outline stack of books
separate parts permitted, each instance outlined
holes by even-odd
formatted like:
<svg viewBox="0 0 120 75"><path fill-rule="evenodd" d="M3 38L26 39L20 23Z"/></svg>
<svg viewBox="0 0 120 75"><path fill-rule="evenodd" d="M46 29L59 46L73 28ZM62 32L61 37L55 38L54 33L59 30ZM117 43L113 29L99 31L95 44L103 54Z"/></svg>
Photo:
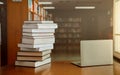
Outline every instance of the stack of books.
<svg viewBox="0 0 120 75"><path fill-rule="evenodd" d="M51 50L53 49L53 45L55 42L55 37L54 35L56 27L57 29L57 24L55 23L52 22L54 21L24 21L23 28L22 38L22 42L18 44L18 47L20 47L20 49L17 53L17 60L15 61L15 65L18 66L36 67L43 65L44 65L51 62L51 58L50 55L52 51Z"/></svg>

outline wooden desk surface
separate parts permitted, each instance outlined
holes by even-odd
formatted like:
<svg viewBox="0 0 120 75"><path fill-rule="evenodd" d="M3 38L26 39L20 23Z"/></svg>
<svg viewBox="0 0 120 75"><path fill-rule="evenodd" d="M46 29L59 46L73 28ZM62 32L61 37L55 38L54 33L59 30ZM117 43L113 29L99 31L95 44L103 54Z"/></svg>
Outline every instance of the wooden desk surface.
<svg viewBox="0 0 120 75"><path fill-rule="evenodd" d="M49 64L36 68L20 67L16 67L12 66L2 67L0 70L0 75L120 75L120 64L119 64L115 62L114 65L104 66L89 67L81 68L70 63L71 62L56 61L58 62L53 62L50 64Z"/></svg>

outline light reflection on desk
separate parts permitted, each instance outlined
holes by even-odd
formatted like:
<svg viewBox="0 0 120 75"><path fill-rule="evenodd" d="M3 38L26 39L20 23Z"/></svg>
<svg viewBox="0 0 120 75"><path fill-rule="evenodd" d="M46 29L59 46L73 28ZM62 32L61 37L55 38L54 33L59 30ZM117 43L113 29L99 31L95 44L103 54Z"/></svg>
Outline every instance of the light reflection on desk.
<svg viewBox="0 0 120 75"><path fill-rule="evenodd" d="M1 72L3 73L0 75L114 75L113 69L113 65L103 66L102 66L86 67L82 68L74 65L69 62L60 61L58 62L52 62L51 64L47 64L39 67L37 68L20 67L13 67L15 66L11 67L3 67L0 71ZM120 75L120 73L118 74Z"/></svg>

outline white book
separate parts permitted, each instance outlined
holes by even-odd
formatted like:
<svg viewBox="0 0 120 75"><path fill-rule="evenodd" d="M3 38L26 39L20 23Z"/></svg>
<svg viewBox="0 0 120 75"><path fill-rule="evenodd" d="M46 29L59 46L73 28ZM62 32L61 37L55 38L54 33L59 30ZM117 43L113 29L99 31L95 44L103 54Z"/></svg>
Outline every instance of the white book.
<svg viewBox="0 0 120 75"><path fill-rule="evenodd" d="M54 33L24 33L23 31L22 35L25 36L54 36Z"/></svg>
<svg viewBox="0 0 120 75"><path fill-rule="evenodd" d="M34 24L39 23L55 23L52 21L24 21L24 23L28 24L32 23L32 24L36 23Z"/></svg>
<svg viewBox="0 0 120 75"><path fill-rule="evenodd" d="M58 27L57 24L53 23L55 24L24 24L23 27L24 28L36 29L43 28L54 28L54 29Z"/></svg>
<svg viewBox="0 0 120 75"><path fill-rule="evenodd" d="M29 44L51 44L55 43L55 38L34 38L36 39L32 38L34 39L30 38L32 39L28 38L22 38L22 43Z"/></svg>
<svg viewBox="0 0 120 75"><path fill-rule="evenodd" d="M24 29L23 27L23 32L44 32L42 33L47 32L55 33L55 29L51 28L46 28L42 29L44 28L38 29Z"/></svg>
<svg viewBox="0 0 120 75"><path fill-rule="evenodd" d="M31 38L35 39L48 38L55 38L55 36L22 36L22 38L27 38L31 39Z"/></svg>
<svg viewBox="0 0 120 75"><path fill-rule="evenodd" d="M43 56L51 53L51 50L45 50L43 51L19 51L17 52L17 56Z"/></svg>
<svg viewBox="0 0 120 75"><path fill-rule="evenodd" d="M53 49L53 45L51 46L49 46L37 48L32 48L20 47L20 51L42 51L46 50Z"/></svg>
<svg viewBox="0 0 120 75"><path fill-rule="evenodd" d="M42 61L50 57L50 54L46 54L48 55L40 56L17 56L17 60L26 61Z"/></svg>
<svg viewBox="0 0 120 75"><path fill-rule="evenodd" d="M53 44L41 44L37 45L29 44L20 43L19 42L18 47L22 47L33 48L37 48L44 47L53 46Z"/></svg>
<svg viewBox="0 0 120 75"><path fill-rule="evenodd" d="M38 67L46 64L51 62L51 58L47 58L49 59L45 59L44 61L15 61L15 65L17 66L21 66L34 67Z"/></svg>

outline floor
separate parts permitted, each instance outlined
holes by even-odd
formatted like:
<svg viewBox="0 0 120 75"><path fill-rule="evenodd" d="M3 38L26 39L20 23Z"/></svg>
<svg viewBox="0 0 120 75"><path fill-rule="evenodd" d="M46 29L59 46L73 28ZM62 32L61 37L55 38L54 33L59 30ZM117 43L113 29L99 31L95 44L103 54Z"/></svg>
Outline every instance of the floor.
<svg viewBox="0 0 120 75"><path fill-rule="evenodd" d="M112 65L101 66L87 67L82 68L74 65L72 64L70 63L72 62L66 61L57 61L55 62L55 61L50 64L47 64L43 66L36 68L20 67L8 66L0 68L0 75L120 75L120 63L119 63L115 61L114 60L114 64Z"/></svg>

